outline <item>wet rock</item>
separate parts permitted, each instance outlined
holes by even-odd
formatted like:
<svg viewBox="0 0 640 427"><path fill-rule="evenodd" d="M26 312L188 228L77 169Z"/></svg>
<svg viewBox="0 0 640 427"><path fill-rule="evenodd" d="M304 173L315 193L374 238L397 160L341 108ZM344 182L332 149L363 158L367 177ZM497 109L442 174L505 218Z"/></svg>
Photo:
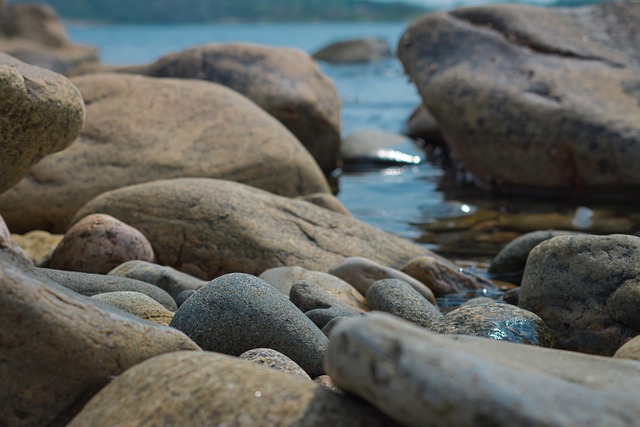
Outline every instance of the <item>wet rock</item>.
<svg viewBox="0 0 640 427"><path fill-rule="evenodd" d="M332 306L344 306L341 302L319 286L307 281L302 280L295 283L291 288L289 296L290 301L298 307L303 313L318 308L328 308ZM344 308L349 308L355 311L363 312L363 310L356 310L351 307L346 307Z"/></svg>
<svg viewBox="0 0 640 427"><path fill-rule="evenodd" d="M301 367L288 357L277 351L267 348L251 349L238 356L241 359L245 360L277 370L281 371L294 376L311 380L311 378Z"/></svg>
<svg viewBox="0 0 640 427"><path fill-rule="evenodd" d="M237 356L248 350L263 347L270 348L281 352L296 362L311 376L323 375L322 360L327 340L320 330L296 307L283 295L267 283L257 277L245 274L235 273L218 277L206 285L182 304L175 314L170 326L184 332L204 349Z"/></svg>
<svg viewBox="0 0 640 427"><path fill-rule="evenodd" d="M540 317L530 312L509 304L498 304L492 303L464 305L446 314L440 322L433 325L432 330L439 333L457 335L470 335L517 343L548 347L552 347L554 343L553 333Z"/></svg>
<svg viewBox="0 0 640 427"><path fill-rule="evenodd" d="M637 326L639 300L633 300L640 295L637 289L640 272L640 237L624 235L598 236L577 235L555 237L536 246L530 253L525 270L519 298L519 306L540 316L555 334L557 348L610 356L629 338L639 334ZM620 301L621 296L632 299L624 302Z"/></svg>
<svg viewBox="0 0 640 427"><path fill-rule="evenodd" d="M144 321L72 292L47 279L42 278L24 263L0 250L0 318L3 326L0 330L0 375L3 385L1 395L0 424L14 426L63 425L78 412L90 397L126 369L158 354L183 350L197 350L198 346L179 331Z"/></svg>
<svg viewBox="0 0 640 427"><path fill-rule="evenodd" d="M77 89L63 76L44 69L26 64L8 55L0 53L0 115L4 117L0 139L0 193L7 191L22 179L28 172L30 167L39 161L45 156L65 149L75 140L83 126L85 113L83 100ZM20 232L12 227L10 218L4 213L4 209L0 209L7 223L14 232ZM23 206L16 206L15 210L20 210ZM35 202L42 204L42 198Z"/></svg>
<svg viewBox="0 0 640 427"><path fill-rule="evenodd" d="M357 63L366 63L375 62L392 56L391 48L386 40L379 38L368 37L370 38L365 38L337 41L326 46L313 53L312 57L317 60L328 62L334 64Z"/></svg>
<svg viewBox="0 0 640 427"><path fill-rule="evenodd" d="M53 252L65 235L55 234L51 234L45 231L35 230L23 235L13 234L11 236L12 240L25 251L27 255L37 267L44 267L48 262Z"/></svg>
<svg viewBox="0 0 640 427"><path fill-rule="evenodd" d="M411 242L384 232L361 222L302 201L281 197L242 184L220 180L183 178L150 183L127 187L106 193L92 200L77 214L78 218L97 212L109 214L141 231L151 242L159 264L171 266L179 270L203 279L215 277L225 273L242 272L257 275L268 269L280 266L300 266L309 270L326 271L346 257L360 255L388 265L396 265L418 255L429 255L429 251Z"/></svg>
<svg viewBox="0 0 640 427"><path fill-rule="evenodd" d="M544 8L521 5L491 5L429 14L409 27L399 42L398 55L411 79L416 84L425 104L442 129L453 156L487 188L509 191L566 195L570 194L606 198L617 197L638 198L640 181L637 165L640 158L636 143L640 137L640 127L636 118L640 115L640 62L637 51L640 39L636 23L640 16L640 9L625 2L605 2L586 8Z"/></svg>
<svg viewBox="0 0 640 427"><path fill-rule="evenodd" d="M368 289L366 294L367 302L371 310L377 310L389 313L420 326L427 328L431 328L437 323L442 320L443 316L434 305L427 300L406 282L396 279L386 279L374 282Z"/></svg>
<svg viewBox="0 0 640 427"><path fill-rule="evenodd" d="M477 276L465 274L460 268L436 258L427 256L421 256L411 260L404 265L400 267L400 271L410 276L424 284L433 292L435 296L441 296L453 293L459 293L470 290L493 289L494 287L490 282Z"/></svg>
<svg viewBox="0 0 640 427"><path fill-rule="evenodd" d="M331 194L325 193L315 193L310 195L300 196L298 198L329 210L335 212L343 214L347 216L352 216L350 211L338 200L338 198Z"/></svg>
<svg viewBox="0 0 640 427"><path fill-rule="evenodd" d="M407 141L406 136L378 130L366 130L355 132L346 137L342 142L340 154L344 164L372 165L382 166L405 165L414 165L421 162L421 157L403 152L396 148L397 145Z"/></svg>
<svg viewBox="0 0 640 427"><path fill-rule="evenodd" d="M166 55L145 67L135 67L133 71L156 77L206 80L227 86L249 98L287 127L312 155L323 170L327 171L336 168L340 142L340 103L335 86L307 54L296 49L268 47L248 44L229 43L205 45Z"/></svg>
<svg viewBox="0 0 640 427"><path fill-rule="evenodd" d="M105 274L122 263L133 260L154 262L154 255L152 247L144 235L134 228L108 215L100 214L94 214L83 218L70 228L52 254L48 266L53 269L92 273Z"/></svg>
<svg viewBox="0 0 640 427"><path fill-rule="evenodd" d="M181 272L171 267L156 264L144 261L135 260L121 264L109 272L108 275L130 278L152 284L167 292L177 301L178 296L186 291L196 291L208 282Z"/></svg>
<svg viewBox="0 0 640 427"><path fill-rule="evenodd" d="M62 286L80 294L88 297L99 294L111 292L127 291L143 293L158 302L170 311L175 311L177 307L176 303L170 295L161 289L148 283L132 279L114 276L59 270L45 268L41 268L37 270L42 276L54 281Z"/></svg>
<svg viewBox="0 0 640 427"><path fill-rule="evenodd" d="M631 359L640 361L640 336L636 336L638 337L633 338L628 341L616 351L613 358Z"/></svg>
<svg viewBox="0 0 640 427"><path fill-rule="evenodd" d="M305 312L305 314L319 329L323 329L336 318L351 317L357 316L363 313L353 310L339 305L326 308L318 308Z"/></svg>
<svg viewBox="0 0 640 427"><path fill-rule="evenodd" d="M190 425L205 425L251 427L259 425L317 427L329 425L338 427L394 425L387 418L374 408L359 400L341 396L305 380L239 359L210 352L180 352L154 358L131 369L116 379L91 400L69 426L111 426L115 424ZM144 402L144 404L120 405L121 401L134 402Z"/></svg>
<svg viewBox="0 0 640 427"><path fill-rule="evenodd" d="M13 232L21 233L36 229L58 232L66 231L70 220L77 210L94 197L104 192L132 184L186 176L230 179L289 196L330 191L326 179L311 156L283 126L246 98L222 86L207 82L188 80L158 79L122 74L97 74L72 79L87 104L87 120L79 139L67 150L48 157L31 169L27 178L0 197L0 210Z"/></svg>
<svg viewBox="0 0 640 427"><path fill-rule="evenodd" d="M155 300L148 296L139 292L123 291L119 292L110 292L93 295L91 298L99 301L141 318L161 325L168 326L172 318L174 313L168 310Z"/></svg>
<svg viewBox="0 0 640 427"><path fill-rule="evenodd" d="M474 427L480 425L502 426L533 425L564 427L587 425L634 426L640 414L636 399L640 389L640 364L634 361L626 361L466 336L442 336L383 313L373 313L364 317L344 320L330 337L326 358L327 372L340 389L358 395L404 426L443 426Z"/></svg>
<svg viewBox="0 0 640 427"><path fill-rule="evenodd" d="M435 297L433 293L425 284L398 270L380 265L373 260L360 257L351 257L330 269L329 273L349 283L362 293L366 295L369 286L376 281L386 279L397 279L402 280L409 284L421 295L434 305L435 303Z"/></svg>
<svg viewBox="0 0 640 427"><path fill-rule="evenodd" d="M488 269L488 273L493 277L508 280L514 283L520 284L528 256L532 249L542 242L557 236L579 234L577 232L558 230L541 230L525 234L513 240L503 248L493 260Z"/></svg>

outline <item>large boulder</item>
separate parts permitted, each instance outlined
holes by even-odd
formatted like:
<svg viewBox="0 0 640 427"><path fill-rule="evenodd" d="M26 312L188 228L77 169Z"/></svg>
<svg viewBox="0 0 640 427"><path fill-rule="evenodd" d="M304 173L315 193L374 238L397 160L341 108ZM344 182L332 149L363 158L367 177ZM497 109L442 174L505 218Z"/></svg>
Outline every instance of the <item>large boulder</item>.
<svg viewBox="0 0 640 427"><path fill-rule="evenodd" d="M87 106L87 121L80 137L70 149L46 159L31 169L29 176L0 198L0 211L13 232L19 233L35 229L64 231L75 212L90 199L106 191L137 183L187 176L215 177L239 181L287 196L318 192L329 192L328 184L317 164L305 149L283 126L246 98L223 86L207 82L188 80L161 79L119 74L95 74L72 79L80 90Z"/></svg>
<svg viewBox="0 0 640 427"><path fill-rule="evenodd" d="M311 55L315 59L335 64L354 63L360 63L375 62L393 56L388 42L384 39L372 37L365 38L353 39L337 41L323 47Z"/></svg>
<svg viewBox="0 0 640 427"><path fill-rule="evenodd" d="M109 214L140 230L152 244L158 263L172 267L206 280L226 273L241 272L258 275L270 268L281 266L298 266L311 270L327 272L331 266L350 256L364 256L384 265L396 266L415 256L431 254L428 250L354 219L325 209L304 201L285 198L235 182L202 178L183 178L136 185L105 193L89 202L78 213L76 219L98 212Z"/></svg>
<svg viewBox="0 0 640 427"><path fill-rule="evenodd" d="M47 70L26 64L10 56L0 53L0 193L9 189L27 174L30 167L46 155L65 149L75 140L84 124L85 112L83 100L78 90L63 76ZM20 210L21 206L16 206L16 210Z"/></svg>
<svg viewBox="0 0 640 427"><path fill-rule="evenodd" d="M525 269L518 302L518 306L539 315L555 334L557 348L611 356L627 339L640 334L640 237L625 235L597 236L583 235L564 235L547 240L535 247L529 255Z"/></svg>
<svg viewBox="0 0 640 427"><path fill-rule="evenodd" d="M148 322L84 297L66 289L32 271L32 267L4 251L0 251L0 362L0 377L2 381L0 392L0 425L15 426L28 426L43 425L62 426L79 411L91 396L128 368L156 355L183 350L199 350L198 346L179 331Z"/></svg>
<svg viewBox="0 0 640 427"><path fill-rule="evenodd" d="M640 172L636 166L640 160L640 36L637 23L640 18L640 9L627 2L604 2L595 6L570 9L539 8L520 5L496 5L434 13L411 25L400 40L398 54L408 73L417 86L425 104L440 126L455 158L485 186L510 191L531 191L566 195L570 193L604 197L639 198Z"/></svg>
<svg viewBox="0 0 640 427"><path fill-rule="evenodd" d="M285 125L302 143L313 156L324 171L336 168L340 143L340 103L335 86L307 54L296 49L230 43L205 45L166 55L149 65L121 69L128 72L137 72L150 76L207 80L227 86L245 95Z"/></svg>

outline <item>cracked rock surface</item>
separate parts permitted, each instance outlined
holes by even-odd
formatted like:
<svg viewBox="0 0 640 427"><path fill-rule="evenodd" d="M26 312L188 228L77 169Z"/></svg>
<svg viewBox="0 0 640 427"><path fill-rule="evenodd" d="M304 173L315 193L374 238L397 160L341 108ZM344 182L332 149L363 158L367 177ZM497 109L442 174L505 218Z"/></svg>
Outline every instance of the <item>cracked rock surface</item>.
<svg viewBox="0 0 640 427"><path fill-rule="evenodd" d="M516 5L495 5L430 14L410 27L399 42L398 54L407 72L418 88L425 105L440 125L453 155L483 185L508 191L588 194L592 196L639 198L640 174L635 166L640 159L640 32L637 23L640 18L640 4L631 2L607 2L596 6L570 9L548 9Z"/></svg>

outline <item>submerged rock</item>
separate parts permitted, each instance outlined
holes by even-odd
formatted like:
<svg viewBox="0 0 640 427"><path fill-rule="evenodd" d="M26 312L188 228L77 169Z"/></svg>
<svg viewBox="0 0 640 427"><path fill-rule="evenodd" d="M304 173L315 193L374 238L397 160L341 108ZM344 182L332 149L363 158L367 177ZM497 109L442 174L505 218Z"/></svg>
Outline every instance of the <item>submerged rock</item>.
<svg viewBox="0 0 640 427"><path fill-rule="evenodd" d="M375 62L392 56L391 48L388 42L384 39L371 37L367 38L345 40L334 42L320 49L311 55L315 59L335 64Z"/></svg>

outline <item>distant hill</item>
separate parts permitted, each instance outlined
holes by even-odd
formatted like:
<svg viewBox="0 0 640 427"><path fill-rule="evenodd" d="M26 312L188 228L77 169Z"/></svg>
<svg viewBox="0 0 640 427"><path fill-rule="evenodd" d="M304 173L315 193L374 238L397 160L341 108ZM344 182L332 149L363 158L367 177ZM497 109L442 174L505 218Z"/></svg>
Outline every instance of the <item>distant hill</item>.
<svg viewBox="0 0 640 427"><path fill-rule="evenodd" d="M310 21L333 20L399 20L415 18L425 13L426 8L400 3L381 3L363 0L43 0L14 0L7 3L46 3L52 6L62 18L72 20L81 20L117 23L166 23L238 21L244 22L257 21Z"/></svg>

